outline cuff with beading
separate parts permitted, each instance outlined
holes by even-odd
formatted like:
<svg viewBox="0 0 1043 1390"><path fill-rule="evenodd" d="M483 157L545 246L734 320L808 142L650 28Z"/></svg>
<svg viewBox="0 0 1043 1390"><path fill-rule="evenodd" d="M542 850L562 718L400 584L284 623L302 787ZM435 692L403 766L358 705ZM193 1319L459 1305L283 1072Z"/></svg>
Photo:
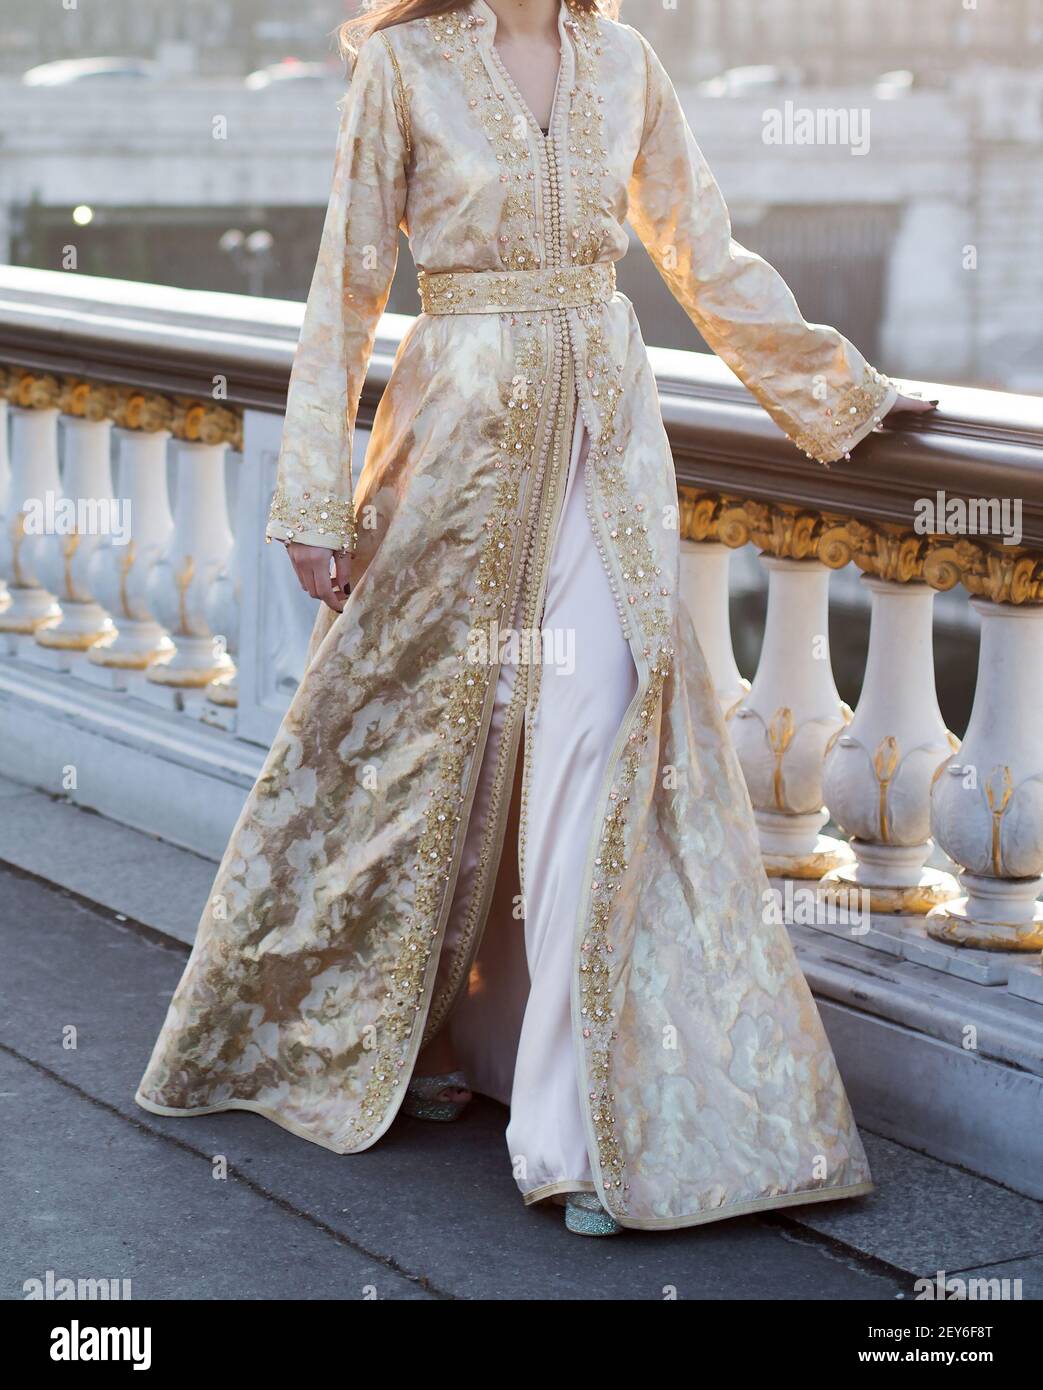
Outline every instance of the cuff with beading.
<svg viewBox="0 0 1043 1390"><path fill-rule="evenodd" d="M352 500L348 498L302 492L293 498L279 489L273 497L265 534L268 541L275 539L337 550L354 550L356 541L356 521Z"/></svg>

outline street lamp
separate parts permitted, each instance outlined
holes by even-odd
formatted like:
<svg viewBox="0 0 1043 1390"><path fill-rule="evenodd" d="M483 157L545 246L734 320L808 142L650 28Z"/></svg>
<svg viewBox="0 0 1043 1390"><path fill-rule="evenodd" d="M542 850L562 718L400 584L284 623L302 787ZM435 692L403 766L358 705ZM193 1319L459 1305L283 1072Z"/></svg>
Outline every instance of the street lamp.
<svg viewBox="0 0 1043 1390"><path fill-rule="evenodd" d="M240 229L233 228L224 232L219 239L219 249L230 257L236 267L247 278L247 293L253 297L263 296L264 277L272 259L274 239L270 232L261 228L245 235Z"/></svg>

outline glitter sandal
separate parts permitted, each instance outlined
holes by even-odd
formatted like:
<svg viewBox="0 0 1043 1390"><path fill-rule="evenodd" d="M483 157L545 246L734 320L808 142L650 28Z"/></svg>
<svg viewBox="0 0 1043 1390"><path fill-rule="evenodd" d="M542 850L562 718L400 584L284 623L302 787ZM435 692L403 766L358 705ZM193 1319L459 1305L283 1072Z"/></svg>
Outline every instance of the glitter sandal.
<svg viewBox="0 0 1043 1390"><path fill-rule="evenodd" d="M565 1224L568 1230L573 1233L592 1236L607 1236L620 1234L623 1229L605 1209L594 1192L572 1192L567 1195L565 1207Z"/></svg>
<svg viewBox="0 0 1043 1390"><path fill-rule="evenodd" d="M451 1073L414 1077L410 1082L401 1108L403 1112L415 1118L432 1121L448 1122L457 1120L470 1103L470 1097L466 1100L446 1100L440 1093L448 1089L468 1089L464 1072L457 1071Z"/></svg>

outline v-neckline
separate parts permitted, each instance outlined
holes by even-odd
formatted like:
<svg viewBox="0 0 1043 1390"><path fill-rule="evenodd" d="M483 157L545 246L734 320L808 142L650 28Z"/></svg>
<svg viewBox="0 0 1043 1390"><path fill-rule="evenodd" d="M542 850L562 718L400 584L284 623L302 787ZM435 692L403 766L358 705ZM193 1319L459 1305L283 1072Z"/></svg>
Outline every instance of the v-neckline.
<svg viewBox="0 0 1043 1390"><path fill-rule="evenodd" d="M480 12L491 28L487 45L498 73L530 126L542 140L552 140L557 123L560 94L562 90L568 51L567 36L564 22L568 7L564 0L559 4L558 27L560 44L558 68L548 124L545 132L536 118L505 62L495 42L498 21L496 13L484 0L472 0L473 9Z"/></svg>

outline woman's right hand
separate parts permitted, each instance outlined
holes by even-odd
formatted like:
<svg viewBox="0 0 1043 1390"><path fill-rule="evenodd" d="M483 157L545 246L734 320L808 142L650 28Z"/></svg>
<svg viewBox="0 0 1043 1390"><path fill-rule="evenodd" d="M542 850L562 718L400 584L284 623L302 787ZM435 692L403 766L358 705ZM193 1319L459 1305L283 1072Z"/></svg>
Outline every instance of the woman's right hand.
<svg viewBox="0 0 1043 1390"><path fill-rule="evenodd" d="M289 541L286 547L299 582L304 590L314 598L321 600L337 613L342 613L349 590L351 552L344 550L338 551Z"/></svg>

